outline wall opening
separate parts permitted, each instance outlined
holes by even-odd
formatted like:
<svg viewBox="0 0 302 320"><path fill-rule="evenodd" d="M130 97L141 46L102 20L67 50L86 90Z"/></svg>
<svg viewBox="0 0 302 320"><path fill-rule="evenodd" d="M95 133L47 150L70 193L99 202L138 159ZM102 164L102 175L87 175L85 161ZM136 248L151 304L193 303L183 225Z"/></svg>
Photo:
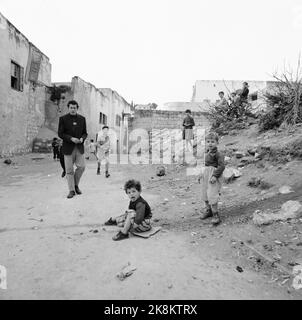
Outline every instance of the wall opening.
<svg viewBox="0 0 302 320"><path fill-rule="evenodd" d="M23 91L23 86L24 72L24 68L19 65L13 61L11 61L11 88L18 91Z"/></svg>
<svg viewBox="0 0 302 320"><path fill-rule="evenodd" d="M107 115L106 115L101 112L100 113L99 120L99 124L103 125L107 125Z"/></svg>
<svg viewBox="0 0 302 320"><path fill-rule="evenodd" d="M119 127L121 126L121 123L122 119L120 115L116 115L116 126Z"/></svg>

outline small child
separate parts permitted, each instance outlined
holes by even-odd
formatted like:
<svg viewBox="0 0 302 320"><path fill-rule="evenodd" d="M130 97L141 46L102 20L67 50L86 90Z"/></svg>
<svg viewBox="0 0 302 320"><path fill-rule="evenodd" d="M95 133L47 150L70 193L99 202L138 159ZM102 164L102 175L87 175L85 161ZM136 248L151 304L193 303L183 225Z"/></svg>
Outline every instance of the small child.
<svg viewBox="0 0 302 320"><path fill-rule="evenodd" d="M187 141L186 142L186 150L189 151L189 146L190 144L192 151L193 149L192 139L193 140L194 140L193 129L195 125L195 122L190 110L189 109L185 111L186 116L183 121L183 140Z"/></svg>
<svg viewBox="0 0 302 320"><path fill-rule="evenodd" d="M222 178L221 178L225 168L224 160L224 156L218 150L218 135L212 132L206 136L206 149L207 153L205 159L205 166L204 171L199 177L199 183L201 183L202 199L205 203L206 207L206 211L202 215L201 219L206 219L213 216L212 223L214 225L218 225L221 221L218 212L218 201L221 189L222 182Z"/></svg>
<svg viewBox="0 0 302 320"><path fill-rule="evenodd" d="M104 126L102 130L103 131L98 134L97 143L97 150L96 154L98 167L97 165L97 175L101 175L100 174L101 163L104 159L105 163L105 174L106 178L110 178L109 169L109 163L110 143L110 139L108 134L109 130L109 126Z"/></svg>
<svg viewBox="0 0 302 320"><path fill-rule="evenodd" d="M123 228L113 238L114 241L118 241L126 239L129 237L129 232L145 232L151 230L151 225L150 221L152 217L151 209L148 203L141 196L142 188L140 182L135 180L130 180L125 183L124 189L130 200L129 206L127 211L122 215L118 217L114 218L111 217L105 224L107 226L116 225Z"/></svg>
<svg viewBox="0 0 302 320"><path fill-rule="evenodd" d="M53 154L53 159L55 160L59 160L60 156L59 151L59 147L58 140L55 136L55 139L54 137L52 142Z"/></svg>
<svg viewBox="0 0 302 320"><path fill-rule="evenodd" d="M62 148L62 144L63 144L62 140L59 140L58 144L59 146L59 156L60 164L63 170L61 177L64 178L66 176L65 161L63 152Z"/></svg>

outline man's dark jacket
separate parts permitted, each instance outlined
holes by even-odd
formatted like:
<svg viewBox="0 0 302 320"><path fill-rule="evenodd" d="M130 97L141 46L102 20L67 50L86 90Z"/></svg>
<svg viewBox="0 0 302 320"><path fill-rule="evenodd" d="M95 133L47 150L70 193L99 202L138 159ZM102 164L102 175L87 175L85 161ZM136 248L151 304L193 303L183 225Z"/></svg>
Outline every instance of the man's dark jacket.
<svg viewBox="0 0 302 320"><path fill-rule="evenodd" d="M67 114L59 118L59 122L58 135L63 141L62 151L64 155L71 155L76 145L81 154L84 154L84 142L87 137L86 122L86 118L78 114L74 116L74 115ZM83 139L83 143L79 144L76 144L71 141L71 138Z"/></svg>

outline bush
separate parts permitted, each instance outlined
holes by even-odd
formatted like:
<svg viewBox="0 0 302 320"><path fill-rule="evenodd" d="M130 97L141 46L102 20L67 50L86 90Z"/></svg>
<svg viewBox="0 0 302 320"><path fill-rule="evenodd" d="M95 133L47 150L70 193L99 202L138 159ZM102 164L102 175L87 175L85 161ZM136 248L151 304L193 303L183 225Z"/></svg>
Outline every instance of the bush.
<svg viewBox="0 0 302 320"><path fill-rule="evenodd" d="M275 75L273 76L276 81L274 87L270 91L265 94L265 99L269 109L260 116L260 131L268 130L280 127L282 125L291 126L302 122L302 69L299 57L297 70L295 72L291 71L285 71L280 75Z"/></svg>
<svg viewBox="0 0 302 320"><path fill-rule="evenodd" d="M276 107L262 113L260 113L259 118L259 128L260 132L278 128L282 124L284 116L282 113L282 112L281 108L277 107Z"/></svg>
<svg viewBox="0 0 302 320"><path fill-rule="evenodd" d="M254 118L256 117L251 111L251 106L249 103L245 103L241 105L232 105L228 108L221 108L215 105L214 106L210 106L209 117L213 130L219 134L223 132L234 130L241 130L246 128L249 126L248 119L250 117Z"/></svg>

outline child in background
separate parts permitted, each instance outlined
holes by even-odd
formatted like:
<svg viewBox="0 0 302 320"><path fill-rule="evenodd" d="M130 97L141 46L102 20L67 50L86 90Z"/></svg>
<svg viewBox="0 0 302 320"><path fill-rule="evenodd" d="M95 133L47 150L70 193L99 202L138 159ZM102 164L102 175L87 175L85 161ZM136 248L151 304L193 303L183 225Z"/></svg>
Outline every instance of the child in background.
<svg viewBox="0 0 302 320"><path fill-rule="evenodd" d="M58 138L54 137L56 138L53 138L52 144L53 152L53 159L55 160L59 160L60 155L59 153L59 149Z"/></svg>
<svg viewBox="0 0 302 320"><path fill-rule="evenodd" d="M94 155L92 156L97 157L96 154L96 144L92 138L86 145L85 147L86 160L89 160L90 159L90 155Z"/></svg>
<svg viewBox="0 0 302 320"><path fill-rule="evenodd" d="M202 215L201 219L206 219L212 216L212 225L218 225L221 221L218 212L218 201L221 189L222 181L222 175L224 171L225 167L224 160L224 155L218 151L218 134L211 132L206 137L206 150L205 165L204 172L201 173L198 180L201 185L202 200L205 202L206 210Z"/></svg>
<svg viewBox="0 0 302 320"><path fill-rule="evenodd" d="M96 154L98 166L97 167L97 175L100 175L101 163L103 161L105 161L105 174L106 178L110 178L109 169L109 163L110 143L110 139L108 135L109 130L109 126L104 126L101 133L100 131L97 138L97 152Z"/></svg>
<svg viewBox="0 0 302 320"><path fill-rule="evenodd" d="M118 241L126 239L129 237L129 232L145 232L151 230L151 226L150 219L152 218L152 214L151 209L149 205L146 200L141 197L142 188L140 182L135 180L130 180L125 183L124 189L128 196L130 200L129 206L127 211L122 215L113 219L112 217L104 224L108 226L115 225L123 228L113 238L114 241Z"/></svg>
<svg viewBox="0 0 302 320"><path fill-rule="evenodd" d="M193 150L193 147L192 140L194 140L193 131L194 125L195 127L195 122L190 110L188 108L185 113L186 115L183 121L183 138L186 142L186 151L189 151L189 145L191 146L191 150Z"/></svg>
<svg viewBox="0 0 302 320"><path fill-rule="evenodd" d="M66 175L65 164L64 155L62 151L62 147L63 143L62 140L58 140L59 152L59 156L60 164L63 170L61 177L64 178Z"/></svg>

